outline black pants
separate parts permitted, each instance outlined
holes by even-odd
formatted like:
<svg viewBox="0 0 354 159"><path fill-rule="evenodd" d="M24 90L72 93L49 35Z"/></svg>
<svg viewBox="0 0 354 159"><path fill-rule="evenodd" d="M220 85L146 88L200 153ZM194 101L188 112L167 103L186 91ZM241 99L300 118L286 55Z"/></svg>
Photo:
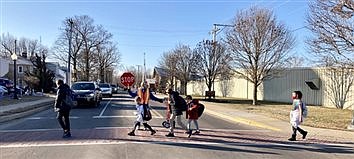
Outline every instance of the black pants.
<svg viewBox="0 0 354 159"><path fill-rule="evenodd" d="M152 132L154 131L149 124L145 123L143 123L144 127L147 128ZM140 125L140 122L136 122L132 131L135 132L136 128Z"/></svg>
<svg viewBox="0 0 354 159"><path fill-rule="evenodd" d="M296 137L296 132L298 131L303 135L304 135L306 131L302 129L298 126L297 128L293 126L292 127L293 132L292 137Z"/></svg>
<svg viewBox="0 0 354 159"><path fill-rule="evenodd" d="M60 125L63 129L65 131L70 131L70 122L69 118L70 110L66 110L64 111L59 111L57 114L57 119Z"/></svg>

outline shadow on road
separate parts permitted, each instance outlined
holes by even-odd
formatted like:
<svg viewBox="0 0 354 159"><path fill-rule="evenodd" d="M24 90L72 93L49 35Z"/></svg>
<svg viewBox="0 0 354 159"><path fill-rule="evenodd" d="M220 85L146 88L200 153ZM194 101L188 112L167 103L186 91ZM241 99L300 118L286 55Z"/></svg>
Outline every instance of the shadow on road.
<svg viewBox="0 0 354 159"><path fill-rule="evenodd" d="M164 135L168 133L168 129L154 127L158 132L153 136L149 135L149 131L137 131L135 136L128 136L127 134L131 128L90 129L78 129L72 130L73 137L69 139L61 139L61 131L57 130L35 131L10 131L6 132L2 131L0 133L1 136L0 141L3 145L19 144L48 143L84 143L101 141L110 142L120 142L135 143L139 142L188 148L224 151L233 151L250 153L277 154L273 152L280 150L289 151L303 151L323 153L353 154L354 147L349 145L354 145L354 142L338 142L318 140L316 139L302 140L295 142L288 142L285 138L270 134L252 132L214 131L202 130L202 133L198 135L193 135L188 139L182 130L176 130L176 138L168 138ZM250 150L250 148L270 149L266 151L258 150L255 149ZM243 149L242 147L248 147Z"/></svg>

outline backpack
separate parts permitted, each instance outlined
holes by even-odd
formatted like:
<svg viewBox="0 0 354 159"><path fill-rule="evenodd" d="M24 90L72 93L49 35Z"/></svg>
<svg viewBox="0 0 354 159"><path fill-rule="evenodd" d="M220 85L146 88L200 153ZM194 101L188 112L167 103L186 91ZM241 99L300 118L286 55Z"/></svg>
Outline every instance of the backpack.
<svg viewBox="0 0 354 159"><path fill-rule="evenodd" d="M66 106L68 108L70 108L74 106L74 104L72 96L72 91L69 89L68 89L64 99L63 102Z"/></svg>
<svg viewBox="0 0 354 159"><path fill-rule="evenodd" d="M143 119L144 121L148 121L152 119L152 116L150 111L145 104L144 106L143 104L143 111L144 109L143 115Z"/></svg>
<svg viewBox="0 0 354 159"><path fill-rule="evenodd" d="M182 111L187 111L188 107L188 106L185 100L180 96L179 95L177 92L174 96L175 102L176 107L180 109Z"/></svg>
<svg viewBox="0 0 354 159"><path fill-rule="evenodd" d="M205 108L206 107L202 104L198 103L198 117L200 117L202 115Z"/></svg>
<svg viewBox="0 0 354 159"><path fill-rule="evenodd" d="M301 103L302 111L302 116L306 118L308 114L308 110L306 105L303 103Z"/></svg>

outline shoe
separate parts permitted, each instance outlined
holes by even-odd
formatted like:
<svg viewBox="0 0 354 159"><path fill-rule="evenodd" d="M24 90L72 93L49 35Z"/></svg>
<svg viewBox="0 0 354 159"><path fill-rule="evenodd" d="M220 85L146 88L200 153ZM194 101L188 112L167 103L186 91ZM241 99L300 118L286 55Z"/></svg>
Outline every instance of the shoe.
<svg viewBox="0 0 354 159"><path fill-rule="evenodd" d="M132 132L129 132L128 135L131 136L135 136L135 134L132 130Z"/></svg>
<svg viewBox="0 0 354 159"><path fill-rule="evenodd" d="M175 137L173 133L168 133L170 134L164 135L167 137Z"/></svg>
<svg viewBox="0 0 354 159"><path fill-rule="evenodd" d="M70 132L66 132L63 134L63 138L70 138L71 137L71 133Z"/></svg>
<svg viewBox="0 0 354 159"><path fill-rule="evenodd" d="M189 139L192 134L192 131L191 129L188 133L188 137Z"/></svg>
<svg viewBox="0 0 354 159"><path fill-rule="evenodd" d="M302 139L305 139L308 133L306 130L303 134Z"/></svg>
<svg viewBox="0 0 354 159"><path fill-rule="evenodd" d="M157 131L153 130L151 131L151 135L154 135L156 132Z"/></svg>
<svg viewBox="0 0 354 159"><path fill-rule="evenodd" d="M292 138L287 139L290 141L296 141L296 138L290 137Z"/></svg>
<svg viewBox="0 0 354 159"><path fill-rule="evenodd" d="M198 130L193 133L194 134L197 135L195 134L200 134L200 131Z"/></svg>

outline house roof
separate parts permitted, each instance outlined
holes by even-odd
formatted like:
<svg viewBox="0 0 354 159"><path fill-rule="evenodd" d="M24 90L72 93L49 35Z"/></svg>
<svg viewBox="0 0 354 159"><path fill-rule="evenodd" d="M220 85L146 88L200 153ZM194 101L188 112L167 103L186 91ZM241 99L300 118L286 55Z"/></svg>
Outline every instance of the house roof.
<svg viewBox="0 0 354 159"><path fill-rule="evenodd" d="M167 77L168 75L166 69L161 68L157 67L155 67L154 70L159 76L163 77Z"/></svg>
<svg viewBox="0 0 354 159"><path fill-rule="evenodd" d="M16 59L16 64L19 65L31 65L32 66L33 65L31 61L30 60L20 56L19 55L17 61ZM13 60L10 58L6 58L6 60L10 62L10 64L13 64Z"/></svg>

